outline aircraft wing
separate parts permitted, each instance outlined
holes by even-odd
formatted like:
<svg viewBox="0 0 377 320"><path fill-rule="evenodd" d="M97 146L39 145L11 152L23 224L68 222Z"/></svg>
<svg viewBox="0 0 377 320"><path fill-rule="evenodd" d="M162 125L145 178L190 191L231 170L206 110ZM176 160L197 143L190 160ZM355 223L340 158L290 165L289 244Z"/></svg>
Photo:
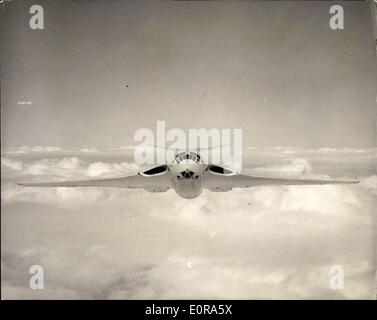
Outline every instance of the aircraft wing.
<svg viewBox="0 0 377 320"><path fill-rule="evenodd" d="M22 183L18 183L18 185L32 187L104 187L140 189L144 189L151 192L164 192L168 190L171 186L168 177L163 175L155 176L145 176L137 174L138 175L133 175L121 177L89 180L64 181L48 182L40 182Z"/></svg>
<svg viewBox="0 0 377 320"><path fill-rule="evenodd" d="M330 180L295 179L275 178L266 177L252 176L243 174L227 176L228 175L206 174L204 183L206 188L212 191L222 192L231 190L233 188L246 188L258 186L285 185L313 185L336 184L352 184L359 183L359 181Z"/></svg>

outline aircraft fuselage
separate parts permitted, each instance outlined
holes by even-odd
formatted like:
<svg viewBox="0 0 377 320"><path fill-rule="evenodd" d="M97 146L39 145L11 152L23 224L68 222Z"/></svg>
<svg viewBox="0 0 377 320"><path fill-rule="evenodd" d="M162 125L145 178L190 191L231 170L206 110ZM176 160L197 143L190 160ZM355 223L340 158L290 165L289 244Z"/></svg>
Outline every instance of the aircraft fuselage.
<svg viewBox="0 0 377 320"><path fill-rule="evenodd" d="M191 152L185 152L176 156L175 159L171 165L167 165L171 175L171 183L176 193L180 196L186 199L191 199L197 197L202 192L203 188L204 173L208 167L201 160L199 155L195 153Z"/></svg>

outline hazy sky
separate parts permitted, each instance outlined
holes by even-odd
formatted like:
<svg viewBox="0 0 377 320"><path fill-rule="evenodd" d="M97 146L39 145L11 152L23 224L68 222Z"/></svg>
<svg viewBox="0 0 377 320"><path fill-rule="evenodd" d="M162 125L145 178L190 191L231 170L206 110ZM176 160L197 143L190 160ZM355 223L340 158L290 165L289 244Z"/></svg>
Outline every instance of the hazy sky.
<svg viewBox="0 0 377 320"><path fill-rule="evenodd" d="M1 154L1 298L172 299L184 298L261 299L281 298L330 299L375 297L373 278L376 269L375 212L377 195L376 156L370 148L375 146L376 104L375 49L368 3L345 3L345 30L333 31L329 28L329 2L172 2L74 1L39 2L45 10L45 30L32 31L28 26L30 15L26 2L11 2L0 7L2 146L16 148ZM14 182L103 178L134 173L140 168L129 158L94 151L133 143L134 131L142 127L154 129L157 120L166 120L168 128L243 128L244 146L289 146L309 148L249 148L253 158L245 163L246 173L275 176L281 175L331 179L335 177L361 180L358 185L300 186L271 186L234 190L224 193L205 191L194 200L181 199L172 189L165 193L109 188L24 188ZM29 267L40 264L45 269L45 290L29 290ZM345 286L341 292L329 287L329 268L334 265L344 266ZM83 149L68 157L52 146Z"/></svg>
<svg viewBox="0 0 377 320"><path fill-rule="evenodd" d="M370 147L375 145L376 106L375 102L376 80L375 47L369 6L362 2L345 4L345 30L332 31L329 27L329 2L316 3L304 2L150 2L100 1L80 3L64 1L57 3L39 1L45 12L45 29L34 31L29 28L29 7L23 2L8 2L1 12L0 42L2 105L2 146L43 145L66 147L96 147L132 144L135 130L144 127L154 129L158 120L166 120L168 128L243 128L245 146L350 147ZM32 101L31 105L19 105L18 101Z"/></svg>

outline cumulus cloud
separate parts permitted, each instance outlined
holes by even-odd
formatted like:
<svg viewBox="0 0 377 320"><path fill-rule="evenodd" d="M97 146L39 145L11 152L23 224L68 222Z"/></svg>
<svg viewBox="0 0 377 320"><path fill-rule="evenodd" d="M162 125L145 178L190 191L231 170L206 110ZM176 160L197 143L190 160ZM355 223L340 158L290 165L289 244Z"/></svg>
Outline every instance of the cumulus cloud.
<svg viewBox="0 0 377 320"><path fill-rule="evenodd" d="M53 154L70 154L75 153L79 154L81 153L85 154L106 153L119 153L130 152L135 150L135 146L128 145L117 147L109 147L100 149L95 147L89 148L64 148L53 146L24 146L26 145L18 147L10 147L2 149L2 154L8 154L21 155L42 153Z"/></svg>
<svg viewBox="0 0 377 320"><path fill-rule="evenodd" d="M97 148L83 148L79 150L80 152L89 153L97 153L99 152Z"/></svg>
<svg viewBox="0 0 377 320"><path fill-rule="evenodd" d="M360 185L300 186L284 186L238 189L223 193L204 191L198 198L187 200L178 197L173 190L163 193L150 193L146 191L104 188L22 188L13 182L25 179L46 180L68 178L95 177L126 174L139 168L130 162L118 161L106 161L97 154L93 159L81 156L48 158L38 160L6 155L2 160L2 298L124 299L223 298L307 298L369 298L373 297L374 255L374 217L376 204L377 176L363 159L354 166L346 166L338 175L361 179ZM278 161L271 162L264 154L258 154L258 164L245 171L273 174L332 176L333 164L319 164L309 156L286 154ZM41 264L45 270L45 290L32 290L28 288L30 265ZM332 290L329 285L330 267L334 264L344 266L345 290Z"/></svg>
<svg viewBox="0 0 377 320"><path fill-rule="evenodd" d="M13 170L21 170L23 169L23 165L22 161L10 159L11 158L1 157L1 164L2 168L5 168Z"/></svg>
<svg viewBox="0 0 377 320"><path fill-rule="evenodd" d="M303 158L294 158L290 160L290 164L277 165L273 165L266 167L260 167L254 168L249 172L256 174L264 175L266 174L270 175L274 174L274 175L278 174L284 176L296 176L305 174L309 174L313 172L311 164L307 159Z"/></svg>
<svg viewBox="0 0 377 320"><path fill-rule="evenodd" d="M303 148L283 147L261 148L252 147L248 147L246 150L247 153L272 157L283 158L290 156L306 158L306 157L326 159L326 161L336 160L341 162L354 160L359 161L366 161L377 160L377 148L342 148L338 149L334 148L329 148L307 149Z"/></svg>
<svg viewBox="0 0 377 320"><path fill-rule="evenodd" d="M37 153L58 152L63 152L68 150L59 147L49 146L20 146L22 147L14 148L9 148L3 151L3 153L14 154L18 154Z"/></svg>
<svg viewBox="0 0 377 320"><path fill-rule="evenodd" d="M39 176L66 177L66 178L79 177L87 177L112 176L131 173L140 170L139 166L133 163L124 162L120 163L108 163L100 162L88 163L88 161L79 159L79 158L75 156L73 157L53 158L43 159L25 163L21 160L8 157L1 157L2 169L4 172L11 171L17 171L20 176L26 175Z"/></svg>
<svg viewBox="0 0 377 320"><path fill-rule="evenodd" d="M130 172L135 172L141 169L140 168L139 166L133 163L126 163L126 162L118 164L116 163L111 164L99 162L95 162L95 163L90 164L86 172L88 176L93 177L108 175L108 176L113 175L119 175L124 174Z"/></svg>

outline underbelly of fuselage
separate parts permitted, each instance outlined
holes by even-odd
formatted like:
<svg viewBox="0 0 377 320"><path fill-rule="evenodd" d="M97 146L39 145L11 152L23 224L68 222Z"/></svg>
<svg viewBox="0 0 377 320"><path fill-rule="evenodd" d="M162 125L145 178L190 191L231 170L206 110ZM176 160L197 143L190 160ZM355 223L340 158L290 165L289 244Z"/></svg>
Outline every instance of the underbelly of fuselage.
<svg viewBox="0 0 377 320"><path fill-rule="evenodd" d="M192 178L188 179L181 179L175 178L174 181L174 189L177 194L182 197L186 199L191 199L197 197L202 192L203 188L203 177L201 176L196 179Z"/></svg>

